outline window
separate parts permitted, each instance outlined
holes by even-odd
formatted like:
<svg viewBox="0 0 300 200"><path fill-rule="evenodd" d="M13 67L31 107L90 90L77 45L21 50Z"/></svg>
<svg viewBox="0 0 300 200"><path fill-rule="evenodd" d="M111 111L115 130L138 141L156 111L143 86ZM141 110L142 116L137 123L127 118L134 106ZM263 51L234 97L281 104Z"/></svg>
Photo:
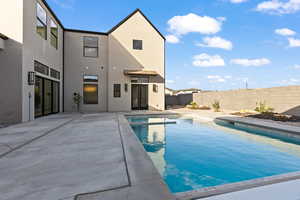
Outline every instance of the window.
<svg viewBox="0 0 300 200"><path fill-rule="evenodd" d="M60 72L53 69L50 69L50 76L53 78L60 79Z"/></svg>
<svg viewBox="0 0 300 200"><path fill-rule="evenodd" d="M128 92L128 84L126 82L124 85L124 91L127 92Z"/></svg>
<svg viewBox="0 0 300 200"><path fill-rule="evenodd" d="M84 84L83 91L83 96L84 104L98 104L98 84Z"/></svg>
<svg viewBox="0 0 300 200"><path fill-rule="evenodd" d="M116 99L117 98L121 97L121 84L114 84L113 87L113 95Z"/></svg>
<svg viewBox="0 0 300 200"><path fill-rule="evenodd" d="M51 41L50 41L52 46L56 48L57 50L58 46L58 27L56 23L51 19L50 23L51 29L50 33L51 31L50 37Z"/></svg>
<svg viewBox="0 0 300 200"><path fill-rule="evenodd" d="M147 77L134 77L131 79L131 83L149 83L149 78Z"/></svg>
<svg viewBox="0 0 300 200"><path fill-rule="evenodd" d="M96 75L84 75L83 78L84 80L82 81L87 82L98 82L98 76Z"/></svg>
<svg viewBox="0 0 300 200"><path fill-rule="evenodd" d="M46 12L38 2L37 4L37 32L40 36L46 40L47 38L47 16Z"/></svg>
<svg viewBox="0 0 300 200"><path fill-rule="evenodd" d="M133 49L138 50L142 50L143 49L142 40L133 40Z"/></svg>
<svg viewBox="0 0 300 200"><path fill-rule="evenodd" d="M84 52L83 52L85 57L98 57L98 38L96 37L88 37L86 35L83 39Z"/></svg>
<svg viewBox="0 0 300 200"><path fill-rule="evenodd" d="M49 75L49 67L47 67L47 66L40 63L36 61L34 61L34 69L35 71L45 75Z"/></svg>
<svg viewBox="0 0 300 200"><path fill-rule="evenodd" d="M158 91L158 85L157 84L153 84L153 92L157 93Z"/></svg>

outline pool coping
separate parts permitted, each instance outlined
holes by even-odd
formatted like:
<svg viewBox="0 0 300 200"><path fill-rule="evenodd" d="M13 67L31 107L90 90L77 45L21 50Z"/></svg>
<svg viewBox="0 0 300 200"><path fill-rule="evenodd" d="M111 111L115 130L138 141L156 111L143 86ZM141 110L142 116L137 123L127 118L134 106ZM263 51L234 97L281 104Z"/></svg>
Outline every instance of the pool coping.
<svg viewBox="0 0 300 200"><path fill-rule="evenodd" d="M240 191L272 184L293 180L300 179L300 171L295 172L287 173L272 176L254 179L232 183L216 186L208 187L190 191L184 192L174 193L177 200L192 200L204 198L234 192ZM298 127L293 127L289 125L279 125L279 129L276 124L270 122L260 121L253 119L246 119L238 117L231 117L227 116L225 117L218 117L214 120L221 120L229 122L234 122L266 129L279 131L300 136L300 126ZM135 114L130 113L122 115L126 118L128 116L158 116L173 115L186 116L182 113L143 113ZM130 126L128 121L127 121L132 133L134 133ZM143 147L143 151L147 154L147 153ZM299 129L297 132L297 128Z"/></svg>
<svg viewBox="0 0 300 200"><path fill-rule="evenodd" d="M270 121L270 122L260 120L260 119L251 118L239 117L231 117L228 116L224 117L219 117L215 118L217 120L221 120L229 122L238 123L239 123L256 127L261 128L265 128L270 130L279 131L286 133L294 134L298 136L300 136L300 127L289 125L281 124L274 122Z"/></svg>

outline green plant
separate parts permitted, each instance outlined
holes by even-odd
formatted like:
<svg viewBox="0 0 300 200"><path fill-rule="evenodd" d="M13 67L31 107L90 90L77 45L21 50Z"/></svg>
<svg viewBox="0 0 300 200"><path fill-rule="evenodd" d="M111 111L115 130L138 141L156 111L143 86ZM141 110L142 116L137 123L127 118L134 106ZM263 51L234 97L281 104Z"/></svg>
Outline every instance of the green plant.
<svg viewBox="0 0 300 200"><path fill-rule="evenodd" d="M73 101L75 105L76 103L77 111L78 113L80 109L81 98L82 98L80 94L78 93L73 93Z"/></svg>
<svg viewBox="0 0 300 200"><path fill-rule="evenodd" d="M215 112L219 112L220 110L220 102L217 100L216 99L212 105L213 108Z"/></svg>
<svg viewBox="0 0 300 200"><path fill-rule="evenodd" d="M256 106L255 111L259 112L260 113L270 113L274 111L274 109L266 105L266 102L265 101L263 102L256 103Z"/></svg>
<svg viewBox="0 0 300 200"><path fill-rule="evenodd" d="M193 109L197 109L198 107L197 103L195 102L191 102L190 104L190 108Z"/></svg>

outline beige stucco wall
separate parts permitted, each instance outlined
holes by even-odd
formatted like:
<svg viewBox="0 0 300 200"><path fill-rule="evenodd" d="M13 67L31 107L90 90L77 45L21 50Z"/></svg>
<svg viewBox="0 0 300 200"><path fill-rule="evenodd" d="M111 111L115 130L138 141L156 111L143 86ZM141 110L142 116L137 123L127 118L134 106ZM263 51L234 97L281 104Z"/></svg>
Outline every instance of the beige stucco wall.
<svg viewBox="0 0 300 200"><path fill-rule="evenodd" d="M210 106L216 100L220 101L221 109L235 110L248 109L254 109L257 102L263 102L265 101L267 105L273 107L276 112L285 112L289 114L300 115L300 86L289 86L285 87L277 87L261 89L237 90L226 91L214 92L207 92L197 93L193 95L193 101L197 102L197 104L206 105Z"/></svg>
<svg viewBox="0 0 300 200"><path fill-rule="evenodd" d="M65 36L65 98L65 111L75 111L76 108L73 102L73 93L78 92L83 96L83 74L90 75L98 75L99 79L98 86L98 104L83 104L83 100L81 106L81 111L86 112L92 112L107 111L107 77L108 59L107 36L98 34L81 33L65 31ZM99 53L97 58L85 57L83 55L83 36L89 36L98 37L98 51Z"/></svg>
<svg viewBox="0 0 300 200"><path fill-rule="evenodd" d="M23 25L22 21L23 17L23 2L19 0L2 0L0 8L0 33L1 33L9 37L9 39L4 41L5 50L0 50L0 89L1 93L0 98L0 124L7 124L20 122L22 117L22 106L21 102L22 98L22 93L21 84L22 78L21 74L22 64L22 54L23 32Z"/></svg>
<svg viewBox="0 0 300 200"><path fill-rule="evenodd" d="M43 39L41 36L36 33L36 0L24 0L24 7L23 28L24 26L23 36L24 40L23 45L23 73L23 96L22 100L23 110L23 121L33 120L34 116L34 86L29 86L27 82L28 71L34 71L34 60L36 60L43 64L60 72L61 77L59 83L60 81L60 111L62 111L62 99L63 93L62 89L63 71L63 29L47 9L41 1L39 1L42 7L46 10L47 14L47 40ZM57 23L59 31L58 32L58 49L54 48L50 43L50 19L54 20ZM41 76L53 80L57 81L58 80L38 73L35 73ZM32 98L29 100L29 93L31 93Z"/></svg>
<svg viewBox="0 0 300 200"><path fill-rule="evenodd" d="M108 95L109 101L108 103L109 111L131 111L131 92L130 77L124 75L123 73L124 69L134 69L153 70L159 73L159 76L150 79L149 89L148 87L149 95L149 109L155 109L164 110L164 40L147 21L138 11L109 35L108 43L109 45L109 58ZM113 98L113 84L121 84L121 98ZM133 39L143 40L143 50L133 50L132 45ZM153 83L158 84L158 93L153 92ZM124 87L125 83L129 84L128 92L125 92Z"/></svg>

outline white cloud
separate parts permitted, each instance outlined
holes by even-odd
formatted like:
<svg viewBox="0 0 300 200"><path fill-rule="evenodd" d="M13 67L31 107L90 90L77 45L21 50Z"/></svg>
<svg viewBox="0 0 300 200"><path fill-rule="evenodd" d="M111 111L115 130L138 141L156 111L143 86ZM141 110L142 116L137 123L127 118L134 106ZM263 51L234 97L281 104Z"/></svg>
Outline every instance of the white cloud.
<svg viewBox="0 0 300 200"><path fill-rule="evenodd" d="M269 59L265 58L261 58L257 59L232 59L230 62L237 65L248 66L260 66L269 64L272 62Z"/></svg>
<svg viewBox="0 0 300 200"><path fill-rule="evenodd" d="M280 81L279 84L286 85L290 85L299 84L300 80L295 78L291 78L289 79Z"/></svg>
<svg viewBox="0 0 300 200"><path fill-rule="evenodd" d="M200 82L195 80L192 80L187 83L190 85L194 85L192 86L200 85Z"/></svg>
<svg viewBox="0 0 300 200"><path fill-rule="evenodd" d="M230 0L230 2L236 4L246 2L248 0Z"/></svg>
<svg viewBox="0 0 300 200"><path fill-rule="evenodd" d="M257 11L264 12L272 14L278 14L282 15L283 14L287 14L294 13L300 10L300 0L291 0L285 1L275 0L271 0L269 1L265 1L258 4L256 8Z"/></svg>
<svg viewBox="0 0 300 200"><path fill-rule="evenodd" d="M76 0L52 0L54 3L63 8L68 9L73 8L75 1Z"/></svg>
<svg viewBox="0 0 300 200"><path fill-rule="evenodd" d="M166 83L171 84L175 83L175 81L173 80L166 80Z"/></svg>
<svg viewBox="0 0 300 200"><path fill-rule="evenodd" d="M209 75L208 74L207 79L210 79L210 82L226 82L227 80L233 78L231 76L227 75L228 76L213 75Z"/></svg>
<svg viewBox="0 0 300 200"><path fill-rule="evenodd" d="M193 13L189 13L189 14L182 16L175 16L171 18L168 22L169 27L169 31L176 35L182 35L187 34L193 32L204 34L214 34L220 31L221 29L222 24L222 20L224 20L224 18L220 19L214 18L207 16L200 16Z"/></svg>
<svg viewBox="0 0 300 200"><path fill-rule="evenodd" d="M216 36L214 37L207 37L203 38L203 43L198 43L195 45L202 47L204 47L219 48L227 50L231 50L233 46L231 42L232 41L229 41L220 37L216 37Z"/></svg>
<svg viewBox="0 0 300 200"><path fill-rule="evenodd" d="M172 43L175 44L180 42L179 38L177 36L173 35L168 35L166 36L166 40L168 43Z"/></svg>
<svg viewBox="0 0 300 200"><path fill-rule="evenodd" d="M290 38L288 38L289 43L289 47L300 47L300 39Z"/></svg>
<svg viewBox="0 0 300 200"><path fill-rule="evenodd" d="M275 32L276 34L284 36L291 36L296 34L296 32L290 29L286 28L281 28L283 29L276 29Z"/></svg>
<svg viewBox="0 0 300 200"><path fill-rule="evenodd" d="M225 63L223 59L218 55L209 55L205 53L201 53L203 54L195 55L193 58L193 64L194 66L203 67L216 67L225 66Z"/></svg>
<svg viewBox="0 0 300 200"><path fill-rule="evenodd" d="M297 65L297 64L292 67L295 69L300 69L300 65Z"/></svg>

